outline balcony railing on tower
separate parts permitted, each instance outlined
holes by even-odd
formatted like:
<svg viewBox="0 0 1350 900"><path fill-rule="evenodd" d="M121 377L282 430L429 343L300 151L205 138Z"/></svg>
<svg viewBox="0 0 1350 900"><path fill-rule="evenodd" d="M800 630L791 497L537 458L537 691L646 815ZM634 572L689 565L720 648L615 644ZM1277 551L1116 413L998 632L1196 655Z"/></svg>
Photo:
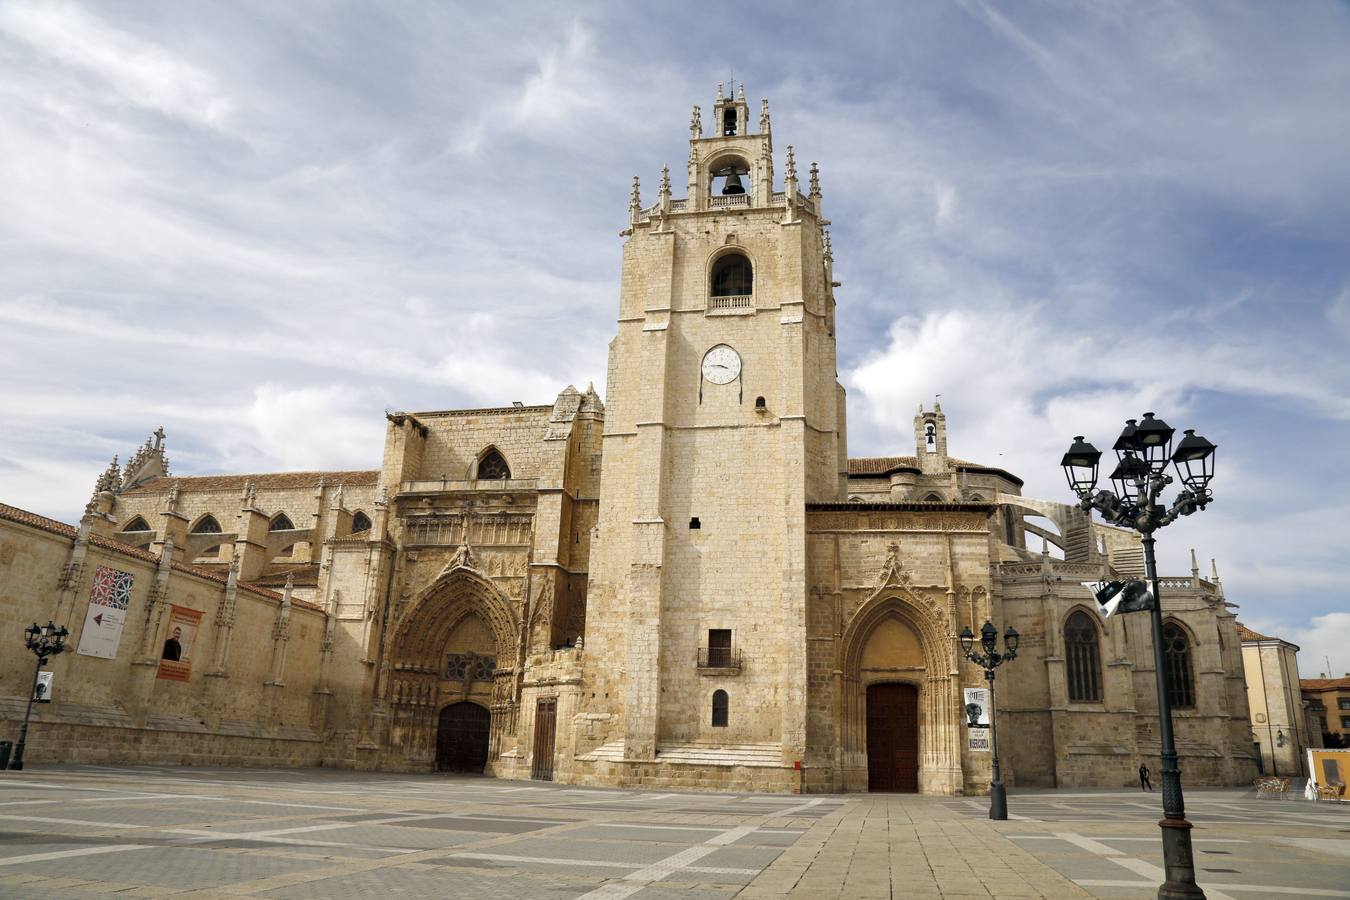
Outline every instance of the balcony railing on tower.
<svg viewBox="0 0 1350 900"><path fill-rule="evenodd" d="M731 647L703 647L698 650L697 664L698 668L740 669L742 665L742 658L740 649Z"/></svg>

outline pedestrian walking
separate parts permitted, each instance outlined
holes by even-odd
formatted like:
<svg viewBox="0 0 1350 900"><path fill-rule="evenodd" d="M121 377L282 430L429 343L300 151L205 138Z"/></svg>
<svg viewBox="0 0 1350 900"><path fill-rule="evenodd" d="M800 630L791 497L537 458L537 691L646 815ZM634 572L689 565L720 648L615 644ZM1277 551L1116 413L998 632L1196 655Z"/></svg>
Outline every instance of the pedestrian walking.
<svg viewBox="0 0 1350 900"><path fill-rule="evenodd" d="M1150 780L1150 772L1146 765L1141 764L1139 771L1141 789L1150 792L1153 790Z"/></svg>

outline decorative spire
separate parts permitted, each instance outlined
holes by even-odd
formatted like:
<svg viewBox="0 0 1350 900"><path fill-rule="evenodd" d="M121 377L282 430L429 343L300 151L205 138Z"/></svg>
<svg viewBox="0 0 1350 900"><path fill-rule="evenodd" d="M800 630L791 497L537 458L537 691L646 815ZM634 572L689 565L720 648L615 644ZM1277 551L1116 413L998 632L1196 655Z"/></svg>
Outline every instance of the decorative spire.
<svg viewBox="0 0 1350 900"><path fill-rule="evenodd" d="M671 193L670 172L668 164L663 166L660 185L660 196L663 201L669 200Z"/></svg>
<svg viewBox="0 0 1350 900"><path fill-rule="evenodd" d="M794 150L793 146L789 145L786 151L786 180L796 183L797 179L797 174Z"/></svg>
<svg viewBox="0 0 1350 900"><path fill-rule="evenodd" d="M725 98L723 89L724 85L723 83L719 82L717 88L717 92L716 101L723 101Z"/></svg>
<svg viewBox="0 0 1350 900"><path fill-rule="evenodd" d="M167 508L169 512L176 512L180 493L180 484L176 480L171 487L170 491L167 498Z"/></svg>
<svg viewBox="0 0 1350 900"><path fill-rule="evenodd" d="M821 194L818 163L812 161L810 169L809 196L814 200L820 200Z"/></svg>
<svg viewBox="0 0 1350 900"><path fill-rule="evenodd" d="M639 176L633 176L629 210L632 220L636 222L641 206Z"/></svg>
<svg viewBox="0 0 1350 900"><path fill-rule="evenodd" d="M1191 548L1190 552L1191 558L1191 573L1193 578L1199 578L1199 570L1195 548Z"/></svg>
<svg viewBox="0 0 1350 900"><path fill-rule="evenodd" d="M695 140L701 137L702 132L701 113L701 109L699 105L694 105L693 107L690 125L691 139Z"/></svg>
<svg viewBox="0 0 1350 900"><path fill-rule="evenodd" d="M252 482L250 481L245 483L244 489L241 497L243 508L248 509L252 508L255 502L256 490Z"/></svg>
<svg viewBox="0 0 1350 900"><path fill-rule="evenodd" d="M116 454L109 465L99 477L96 482L95 495L104 491L117 492L122 484L122 478L119 466L118 458Z"/></svg>
<svg viewBox="0 0 1350 900"><path fill-rule="evenodd" d="M832 247L831 236L829 228L826 227L822 229L823 233L824 253L825 257L832 260Z"/></svg>
<svg viewBox="0 0 1350 900"><path fill-rule="evenodd" d="M745 95L744 84L742 81L737 88L737 99L741 101L745 101Z"/></svg>
<svg viewBox="0 0 1350 900"><path fill-rule="evenodd" d="M759 123L760 133L767 134L771 131L769 106L769 102L767 98L761 99L761 109Z"/></svg>
<svg viewBox="0 0 1350 900"><path fill-rule="evenodd" d="M1221 582L1217 567L1216 561L1212 558L1211 561L1211 580L1216 586L1220 586Z"/></svg>
<svg viewBox="0 0 1350 900"><path fill-rule="evenodd" d="M161 424L153 433L155 439L153 447L154 451L161 451L163 448L163 443L165 436L165 430Z"/></svg>

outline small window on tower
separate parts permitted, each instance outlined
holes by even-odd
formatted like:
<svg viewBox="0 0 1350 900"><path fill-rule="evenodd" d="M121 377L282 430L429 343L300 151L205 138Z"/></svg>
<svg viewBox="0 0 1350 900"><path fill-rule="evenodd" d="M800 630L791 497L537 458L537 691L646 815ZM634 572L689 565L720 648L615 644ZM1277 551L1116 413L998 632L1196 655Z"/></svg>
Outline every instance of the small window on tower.
<svg viewBox="0 0 1350 900"><path fill-rule="evenodd" d="M718 690L713 693L712 704L711 726L716 727L727 727L729 718L729 705L727 692L723 690Z"/></svg>
<svg viewBox="0 0 1350 900"><path fill-rule="evenodd" d="M372 524L370 519L364 512L358 511L353 516L351 523L351 530L353 534L369 531Z"/></svg>
<svg viewBox="0 0 1350 900"><path fill-rule="evenodd" d="M936 425L932 422L926 422L924 428L926 452L936 452Z"/></svg>
<svg viewBox="0 0 1350 900"><path fill-rule="evenodd" d="M735 136L737 133L737 115L735 107L727 107L723 113L723 136Z"/></svg>

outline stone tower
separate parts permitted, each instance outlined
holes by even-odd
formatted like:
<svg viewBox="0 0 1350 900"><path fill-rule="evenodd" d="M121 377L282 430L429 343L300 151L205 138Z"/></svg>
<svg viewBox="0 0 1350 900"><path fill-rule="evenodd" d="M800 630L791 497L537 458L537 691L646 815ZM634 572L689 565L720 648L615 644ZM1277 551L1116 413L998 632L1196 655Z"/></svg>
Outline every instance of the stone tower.
<svg viewBox="0 0 1350 900"><path fill-rule="evenodd" d="M610 346L603 474L597 539L591 557L584 704L605 733L578 739L578 749L622 740L624 764L658 762L658 748L745 746L789 766L804 755L806 722L806 503L842 499L847 472L843 393L837 382L831 256L816 167L812 165L807 191L800 190L792 146L786 148L783 190L775 191L772 135L767 101L762 101L757 129L752 132L743 87L728 96L720 85L709 130L695 106L690 126L687 199L672 199L667 167L654 205L643 206L635 177L623 256L618 332Z"/></svg>

